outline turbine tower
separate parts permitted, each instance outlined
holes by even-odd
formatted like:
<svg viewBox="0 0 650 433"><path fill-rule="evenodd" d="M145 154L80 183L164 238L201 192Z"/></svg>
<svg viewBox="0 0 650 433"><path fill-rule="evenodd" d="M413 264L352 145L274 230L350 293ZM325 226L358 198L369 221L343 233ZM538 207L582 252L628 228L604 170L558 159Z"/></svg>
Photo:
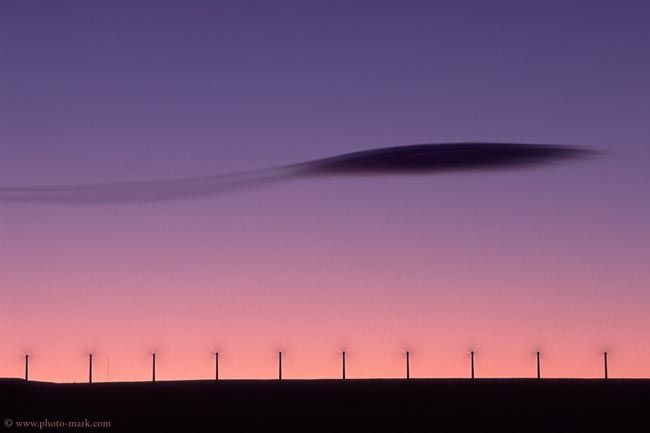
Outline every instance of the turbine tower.
<svg viewBox="0 0 650 433"><path fill-rule="evenodd" d="M475 352L473 351L470 352L471 364L471 379L475 379L475 371L474 358Z"/></svg>
<svg viewBox="0 0 650 433"><path fill-rule="evenodd" d="M215 381L218 381L219 379L219 352L215 352Z"/></svg>
<svg viewBox="0 0 650 433"><path fill-rule="evenodd" d="M92 352L90 353L89 354L89 383L92 383L93 373L92 368L93 370L93 356Z"/></svg>
<svg viewBox="0 0 650 433"><path fill-rule="evenodd" d="M604 372L604 379L608 379L608 360L607 358L608 354L605 350L605 352L603 352Z"/></svg>
<svg viewBox="0 0 650 433"><path fill-rule="evenodd" d="M156 380L156 354L154 351L152 354L152 382L155 382Z"/></svg>
<svg viewBox="0 0 650 433"><path fill-rule="evenodd" d="M29 379L28 368L29 370L29 354L25 354L25 381L28 381Z"/></svg>
<svg viewBox="0 0 650 433"><path fill-rule="evenodd" d="M541 379L541 372L540 351L537 351L536 354L536 363L537 379Z"/></svg>
<svg viewBox="0 0 650 433"><path fill-rule="evenodd" d="M410 379L410 352L408 351L406 351L406 378L407 380Z"/></svg>
<svg viewBox="0 0 650 433"><path fill-rule="evenodd" d="M282 380L282 351L279 351L278 354L278 380Z"/></svg>
<svg viewBox="0 0 650 433"><path fill-rule="evenodd" d="M346 378L346 352L344 351L342 351L342 379L345 380Z"/></svg>

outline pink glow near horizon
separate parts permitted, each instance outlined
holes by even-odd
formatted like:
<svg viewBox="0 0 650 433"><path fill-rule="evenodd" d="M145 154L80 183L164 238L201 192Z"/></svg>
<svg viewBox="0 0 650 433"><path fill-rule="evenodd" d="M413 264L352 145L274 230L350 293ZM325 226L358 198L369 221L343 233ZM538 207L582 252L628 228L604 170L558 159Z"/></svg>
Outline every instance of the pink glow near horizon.
<svg viewBox="0 0 650 433"><path fill-rule="evenodd" d="M110 380L150 380L150 352L158 352L158 379L201 379L213 376L213 351L220 350L222 378L275 378L277 373L276 352L283 350L285 378L340 377L340 350L345 348L348 358L348 377L401 377L404 373L404 350L412 352L412 377L466 377L469 372L468 350L477 350L477 377L526 377L534 375L534 351L543 351L542 371L545 377L601 377L602 369L601 350L609 350L611 377L646 376L650 362L650 354L642 338L647 329L641 305L595 309L592 300L572 301L558 284L574 288L585 283L589 292L601 293L610 282L571 277L571 262L564 275L542 276L525 267L526 258L509 257L508 262L520 262L507 277L493 264L502 260L484 257L465 272L441 271L456 260L434 253L421 263L410 261L401 271L371 264L393 261L393 251L419 244L415 239L395 239L392 249L374 250L351 266L347 260L359 252L353 241L335 262L322 266L337 250L338 244L322 245L323 251L301 259L292 254L272 257L271 263L264 263L265 251L247 253L258 275L246 274L235 257L226 270L206 259L173 269L176 255L156 254L158 263L136 251L119 250L111 254L124 260L110 265L111 272L103 275L105 268L92 252L106 253L107 245L87 248L77 245L78 253L56 264L57 277L45 269L31 276L33 288L55 279L64 290L43 291L44 302L32 304L29 311L14 307L3 314L3 324L21 323L20 332L5 334L1 354L8 361L2 365L1 376L22 376L22 351L29 351L32 380L86 381L88 351L95 353L95 380L107 380L107 360L110 356ZM442 269L429 274L424 263L430 260ZM278 233L266 241L280 246L284 234ZM272 273L272 269L287 269L296 268L294 274ZM16 267L10 273L18 273L24 281L29 277ZM470 260L475 256L468 249L461 255ZM76 274L70 270L80 267L85 272ZM221 258L206 251L203 257ZM554 261L561 257L545 256Z"/></svg>

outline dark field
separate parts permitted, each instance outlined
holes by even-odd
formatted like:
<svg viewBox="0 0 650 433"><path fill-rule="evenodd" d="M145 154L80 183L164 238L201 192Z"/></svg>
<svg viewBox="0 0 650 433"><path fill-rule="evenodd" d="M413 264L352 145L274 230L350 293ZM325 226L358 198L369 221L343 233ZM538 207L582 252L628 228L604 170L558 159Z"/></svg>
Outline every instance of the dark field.
<svg viewBox="0 0 650 433"><path fill-rule="evenodd" d="M496 432L512 431L567 432L622 431L650 432L650 380L498 379L412 379L406 380L304 380L263 381L243 380L70 384L57 384L16 380L0 380L0 424L11 419L11 426L3 426L4 431L39 430L38 424L48 420L50 427L43 426L42 431L54 431L53 423L71 421L110 422L111 427L75 427L74 431L158 431L164 428L179 431L300 431L304 432L323 431L339 432L356 431L416 431L439 432L449 431ZM19 426L22 421L35 421L36 427Z"/></svg>

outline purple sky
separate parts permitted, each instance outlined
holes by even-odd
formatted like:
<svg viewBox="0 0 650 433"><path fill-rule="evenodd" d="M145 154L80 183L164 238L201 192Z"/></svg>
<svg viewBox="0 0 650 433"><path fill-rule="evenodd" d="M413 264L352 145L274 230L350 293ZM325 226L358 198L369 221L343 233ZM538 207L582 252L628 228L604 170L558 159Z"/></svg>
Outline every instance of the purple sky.
<svg viewBox="0 0 650 433"><path fill-rule="evenodd" d="M141 354L159 344L168 353L222 343L243 359L231 366L232 376L264 376L273 358L262 359L276 347L308 347L301 359L316 360L318 351L350 344L360 351L354 376L391 374L390 362L375 364L371 356L410 344L428 354L442 327L454 330L441 343L450 354L472 345L522 351L557 340L554 375L598 375L589 356L606 345L615 348L612 362L620 375L650 376L649 332L650 178L650 3L643 1L330 1L324 2L4 1L0 4L0 185L46 184L138 180L206 175L290 163L383 146L458 141L498 141L591 146L606 152L596 159L500 173L310 180L195 201L91 207L0 204L0 335L8 335L0 349L0 376L14 376L20 352L59 353L60 365L40 369L42 379L74 380L76 372L68 361L92 346L116 354L116 377L139 378ZM525 371L527 360L506 370L495 350L485 349L492 376ZM193 377L199 367L181 356L167 366L168 377ZM422 375L460 375L450 360L448 366L421 368ZM295 366L300 375L328 375L328 365Z"/></svg>

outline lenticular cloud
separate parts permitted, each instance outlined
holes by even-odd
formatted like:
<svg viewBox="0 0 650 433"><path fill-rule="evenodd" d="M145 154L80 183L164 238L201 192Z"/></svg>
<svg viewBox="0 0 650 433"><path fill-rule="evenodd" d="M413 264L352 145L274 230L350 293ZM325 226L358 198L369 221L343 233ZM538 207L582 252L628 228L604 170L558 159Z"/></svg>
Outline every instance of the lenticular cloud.
<svg viewBox="0 0 650 433"><path fill-rule="evenodd" d="M55 203L81 204L86 203L134 203L186 199L216 195L284 181L324 176L430 175L463 171L498 170L539 165L551 162L585 157L594 152L589 149L555 145L500 143L454 143L450 144L422 144L375 149L351 153L300 163L236 173L178 179L126 182L40 186L0 186L0 202Z"/></svg>

